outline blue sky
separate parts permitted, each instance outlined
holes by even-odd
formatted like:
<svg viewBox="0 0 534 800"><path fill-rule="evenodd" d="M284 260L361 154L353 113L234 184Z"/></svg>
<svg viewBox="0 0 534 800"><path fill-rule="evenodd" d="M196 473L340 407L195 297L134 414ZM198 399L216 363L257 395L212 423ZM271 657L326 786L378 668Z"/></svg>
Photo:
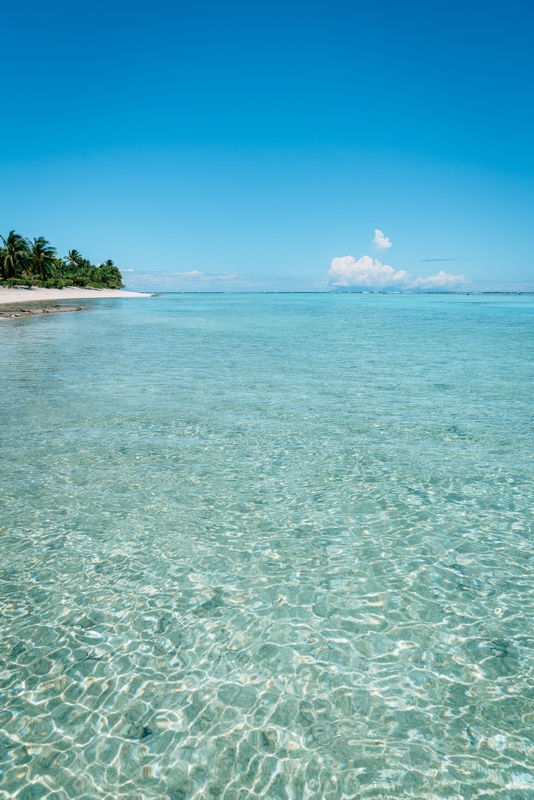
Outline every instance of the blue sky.
<svg viewBox="0 0 534 800"><path fill-rule="evenodd" d="M456 288L528 287L534 276L531 239L534 199L532 6L516 2L283 2L78 2L20 2L4 6L1 81L4 114L0 132L0 223L3 234L12 228L28 236L46 235L64 255L72 246L96 262L112 257L123 270L128 286L174 289L318 289L364 285L426 288L420 280L443 272L473 281ZM376 229L391 241L391 248L371 245Z"/></svg>

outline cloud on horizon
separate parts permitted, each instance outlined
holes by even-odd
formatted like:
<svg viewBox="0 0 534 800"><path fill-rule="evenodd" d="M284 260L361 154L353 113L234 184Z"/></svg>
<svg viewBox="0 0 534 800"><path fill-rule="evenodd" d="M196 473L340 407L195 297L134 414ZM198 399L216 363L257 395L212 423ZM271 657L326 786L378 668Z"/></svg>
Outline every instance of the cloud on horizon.
<svg viewBox="0 0 534 800"><path fill-rule="evenodd" d="M437 275L426 277L420 277L413 281L410 288L449 288L469 282L463 274L457 275L457 276L446 273L444 270L440 270Z"/></svg>
<svg viewBox="0 0 534 800"><path fill-rule="evenodd" d="M247 280L246 276L236 272L234 273L218 272L206 273L196 270L190 270L192 271L177 272L171 274L181 279L192 283L217 282L240 282Z"/></svg>
<svg viewBox="0 0 534 800"><path fill-rule="evenodd" d="M127 270L122 270L124 281L128 288L143 291L183 292L216 291L248 291L261 290L268 287L269 282L261 278L254 278L235 272L204 272L194 269L180 272L136 271L131 274L126 274Z"/></svg>
<svg viewBox="0 0 534 800"><path fill-rule="evenodd" d="M384 264L378 259L365 255L357 260L352 256L337 257L332 260L328 276L328 283L334 287L390 288L413 289L442 289L451 288L468 282L464 275L451 275L442 270L437 275L413 279L411 274L404 270L396 271L393 267Z"/></svg>
<svg viewBox="0 0 534 800"><path fill-rule="evenodd" d="M383 265L381 260L364 255L356 261L353 256L338 257L332 260L329 272L329 282L334 286L341 286L345 287L358 285L368 287L404 285L410 276L405 270L395 271L390 265Z"/></svg>

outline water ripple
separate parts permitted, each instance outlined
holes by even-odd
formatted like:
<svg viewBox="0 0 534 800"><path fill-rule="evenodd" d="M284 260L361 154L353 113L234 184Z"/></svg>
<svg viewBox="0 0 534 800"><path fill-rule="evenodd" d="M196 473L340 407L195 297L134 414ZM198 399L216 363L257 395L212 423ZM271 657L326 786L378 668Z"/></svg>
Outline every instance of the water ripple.
<svg viewBox="0 0 534 800"><path fill-rule="evenodd" d="M2 527L0 673L0 792L20 799L109 798L195 800L394 798L524 798L534 793L534 682L532 498L533 460L532 402L533 298L318 296L177 296L144 301L100 301L87 315L21 320L2 332Z"/></svg>

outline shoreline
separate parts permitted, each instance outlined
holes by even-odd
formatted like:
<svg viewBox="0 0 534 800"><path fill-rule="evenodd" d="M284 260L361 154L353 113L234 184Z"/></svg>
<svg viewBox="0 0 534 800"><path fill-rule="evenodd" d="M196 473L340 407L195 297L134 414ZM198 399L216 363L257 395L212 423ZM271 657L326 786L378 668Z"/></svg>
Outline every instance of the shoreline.
<svg viewBox="0 0 534 800"><path fill-rule="evenodd" d="M98 289L72 286L61 289L51 289L39 287L33 287L29 289L19 289L4 287L0 287L0 305L4 304L27 303L75 299L80 300L86 299L111 298L151 297L151 294L117 289Z"/></svg>

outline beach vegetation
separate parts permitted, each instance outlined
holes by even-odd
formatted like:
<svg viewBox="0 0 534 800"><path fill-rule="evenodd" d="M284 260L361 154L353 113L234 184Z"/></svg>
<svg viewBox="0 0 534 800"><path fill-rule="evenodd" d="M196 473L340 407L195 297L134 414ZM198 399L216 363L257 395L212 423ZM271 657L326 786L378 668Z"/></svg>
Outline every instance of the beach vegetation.
<svg viewBox="0 0 534 800"><path fill-rule="evenodd" d="M58 257L57 250L43 236L29 240L12 230L6 237L0 236L0 283L9 286L20 284L28 286L41 286L47 288L62 288L67 285L100 288L124 288L121 272L110 258L102 264L93 264L76 250L70 250L64 258Z"/></svg>
<svg viewBox="0 0 534 800"><path fill-rule="evenodd" d="M31 253L28 241L11 229L6 238L0 236L4 246L0 250L0 257L1 275L4 280L16 280L29 270L30 265Z"/></svg>
<svg viewBox="0 0 534 800"><path fill-rule="evenodd" d="M32 274L36 274L41 281L46 281L50 279L53 273L57 258L57 252L44 237L33 238L31 250L31 259L30 263L32 270Z"/></svg>

